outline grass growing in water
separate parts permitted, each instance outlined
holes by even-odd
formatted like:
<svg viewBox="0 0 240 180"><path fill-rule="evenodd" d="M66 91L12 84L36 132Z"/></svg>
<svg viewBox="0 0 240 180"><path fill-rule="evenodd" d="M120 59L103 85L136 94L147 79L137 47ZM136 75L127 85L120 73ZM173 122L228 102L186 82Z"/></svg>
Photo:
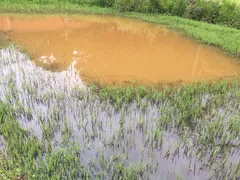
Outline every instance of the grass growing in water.
<svg viewBox="0 0 240 180"><path fill-rule="evenodd" d="M91 85L87 91L77 85L77 81L69 82L69 76L62 74L64 78L57 78L60 74L42 72L41 68L35 67L29 59L25 58L15 50L1 50L0 61L0 73L2 78L0 82L0 134L5 138L7 153L0 153L0 179L24 178L33 179L74 179L78 178L87 179L117 179L121 178L128 179L149 179L154 176L154 169L162 169L161 163L155 160L160 159L164 164L175 160L181 164L184 158L190 159L188 167L190 172L206 172L211 179L239 179L240 175L239 144L240 140L239 133L240 129L239 114L240 100L239 79L230 84L227 80L222 82L194 84L173 88L162 88L160 92L157 90L161 87L113 87L98 85ZM62 6L52 4L40 7L35 4L13 4L9 6L1 6L4 11L9 11L36 12L79 12L121 15L127 17L136 18L151 22L163 24L182 31L188 35L201 41L221 48L232 55L239 56L239 30L197 22L176 17L134 13L123 14L113 9L107 9L95 7L85 7L72 5ZM173 167L171 175L180 179L185 175L178 172ZM134 154L141 154L136 163L131 164ZM6 46L6 40L0 40L1 46Z"/></svg>
<svg viewBox="0 0 240 180"><path fill-rule="evenodd" d="M68 72L60 73L48 73L37 67L27 57L13 49L4 49L0 54L1 77L0 84L0 95L1 101L12 106L0 105L1 125L0 133L4 138L7 144L7 154L2 159L10 159L8 167L0 166L7 175L9 168L15 177L21 176L31 179L72 179L80 178L87 179L120 179L147 179L156 178L166 164L170 166L172 160L177 164L187 164L190 174L199 173L201 178L222 179L238 179L240 175L239 144L240 140L239 133L240 128L239 113L240 102L239 79L231 83L227 81L195 84L172 88L162 88L160 92L156 87L113 87L98 85L92 85L86 89L75 81L75 73ZM168 178L175 177L188 177L189 175L179 172L171 166L170 175L163 174ZM200 172L206 172L206 177ZM196 176L190 175L191 180Z"/></svg>
<svg viewBox="0 0 240 180"><path fill-rule="evenodd" d="M1 49L8 46L9 44L4 34L5 33L0 32L0 49Z"/></svg>

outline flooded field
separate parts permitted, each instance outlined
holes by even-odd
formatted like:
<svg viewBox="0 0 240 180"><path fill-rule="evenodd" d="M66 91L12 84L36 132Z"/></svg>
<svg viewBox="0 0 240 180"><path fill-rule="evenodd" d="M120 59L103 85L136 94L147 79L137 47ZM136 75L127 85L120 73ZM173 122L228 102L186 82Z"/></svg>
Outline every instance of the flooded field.
<svg viewBox="0 0 240 180"><path fill-rule="evenodd" d="M175 180L185 179L190 180L214 179L219 180L232 179L236 180L240 178L240 93L239 88L240 80L237 79L230 84L227 80L208 83L200 83L184 85L174 88L168 88L162 87L161 91L147 86L116 86L87 85L83 82L85 77L91 77L107 83L140 81L144 83L153 82L171 82L182 81L191 82L206 79L216 79L238 75L240 71L240 65L235 63L233 58L227 56L212 48L198 44L177 33L160 26L139 21L112 17L90 16L70 16L66 17L56 16L0 16L0 30L4 31L8 38L30 52L31 57L17 47L12 45L0 50L0 101L13 107L15 122L1 117L2 107L0 103L0 160L7 155L7 162L11 160L24 179L127 179L158 180L162 179ZM11 112L4 110L4 114Z"/></svg>
<svg viewBox="0 0 240 180"><path fill-rule="evenodd" d="M65 17L61 16L47 16L43 17L37 16L0 16L0 30L5 31L8 38L30 52L30 53L37 64L49 69L60 71L65 70L74 61L76 69L80 70L84 77L88 77L108 83L121 82L135 82L135 81L147 83L184 81L189 82L215 78L215 79L237 75L240 71L240 65L235 63L233 58L229 57L210 47L198 44L175 32L169 30L161 26L135 20L125 19L115 17L87 16L69 16Z"/></svg>
<svg viewBox="0 0 240 180"><path fill-rule="evenodd" d="M12 47L0 51L0 77L0 100L12 104L16 115L22 127L30 130L32 136L36 137L43 145L44 149L43 154L34 161L42 166L35 167L38 174L43 166L51 166L51 156L53 152L60 153L62 149L66 149L66 157L75 158L61 171L56 171L67 177L81 178L86 176L91 179L118 179L122 177L133 177L139 179L179 179L183 178L191 180L196 179L221 179L239 177L240 154L239 147L239 109L240 105L239 92L228 90L224 96L205 91L191 100L186 101L188 97L187 93L176 92L172 101L162 92L152 102L147 98L137 98L133 101L120 103L110 101L110 96L105 100L101 99L94 91L85 87L79 78L73 64L66 70L62 72L49 72L37 66L25 55ZM60 156L57 160L64 165L65 160ZM68 174L74 170L73 175Z"/></svg>

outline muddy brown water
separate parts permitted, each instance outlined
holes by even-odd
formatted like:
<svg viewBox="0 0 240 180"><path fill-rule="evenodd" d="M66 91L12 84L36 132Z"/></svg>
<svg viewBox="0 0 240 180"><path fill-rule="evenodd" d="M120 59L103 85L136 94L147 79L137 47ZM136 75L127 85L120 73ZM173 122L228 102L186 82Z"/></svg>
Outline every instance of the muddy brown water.
<svg viewBox="0 0 240 180"><path fill-rule="evenodd" d="M80 154L79 158L81 162L89 171L91 179L97 179L97 175L102 171L104 175L103 179L113 179L116 166L114 158L124 159L124 167L141 163L145 166L143 179L163 179L176 180L178 176L188 180L217 179L232 179L235 170L239 165L239 147L233 147L223 151L214 151L218 154L212 159L210 155L212 151L201 150L205 148L200 141L198 135L182 135L171 125L174 121L178 122L178 117L172 116L173 120L169 120L169 125L166 130L164 125L160 125L164 120L165 109L169 109L169 112L178 115L174 105L167 100L162 100L157 103L148 103L147 99L142 99L138 102L130 103L127 109L124 105L117 111L115 107L108 101L99 101L96 96L82 86L81 81L74 68L70 68L65 71L53 73L37 66L31 61L29 57L15 49L17 48L10 47L0 51L0 100L4 102L8 100L15 108L18 103L24 105L25 109L30 110L30 114L25 112L21 108L16 111L17 118L24 129L29 129L30 132L42 142L49 142L49 137L45 135L45 127L53 130L54 136L50 138L56 151L60 148L65 148L74 141L80 144ZM202 127L200 131L194 131L202 137L204 132L208 133L208 128L204 130L210 120L217 121L219 117L225 119L226 127L223 132L229 128L230 120L238 118L239 110L237 101L236 96L229 96L221 108L213 109L215 116L209 116L205 121L197 120L196 128L201 124ZM206 108L205 101L210 102L214 94L206 94L196 104ZM71 138L66 141L64 132L66 127ZM101 163L102 153L106 161L103 169ZM161 132L158 138L154 138L158 128ZM203 152L203 158L199 157L198 151ZM5 143L2 147L0 142L0 151L4 149ZM215 137L221 142L226 141L222 139ZM238 136L234 141L238 142ZM110 167L110 173L108 167L107 163Z"/></svg>
<svg viewBox="0 0 240 180"><path fill-rule="evenodd" d="M0 17L0 31L6 31L9 39L14 41L30 52L36 62L46 67L54 68L61 71L67 68L70 64L74 63L76 68L89 77L109 83L118 82L133 82L137 81L154 83L159 82L173 82L177 81L192 82L207 79L227 77L239 74L240 70L240 65L235 62L234 58L228 56L210 47L199 44L185 37L180 34L169 30L162 26L130 19L101 16L46 16L42 17L38 16L11 16L5 15Z"/></svg>

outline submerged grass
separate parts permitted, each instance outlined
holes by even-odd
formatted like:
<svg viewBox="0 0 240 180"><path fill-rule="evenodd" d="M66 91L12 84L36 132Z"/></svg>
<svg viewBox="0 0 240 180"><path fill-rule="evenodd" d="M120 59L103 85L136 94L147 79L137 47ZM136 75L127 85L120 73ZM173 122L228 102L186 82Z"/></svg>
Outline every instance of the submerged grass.
<svg viewBox="0 0 240 180"><path fill-rule="evenodd" d="M157 179L161 172L161 177L172 178L176 177L180 179L200 177L204 179L240 179L240 161L239 157L240 143L240 123L239 119L240 109L240 82L239 78L231 82L227 81L199 83L170 88L159 86L152 87L136 86L125 87L121 86L108 86L93 84L86 89L75 81L75 73L48 73L37 67L24 55L11 48L0 51L0 75L4 78L0 80L0 133L5 139L7 146L6 154L2 153L2 158L6 163L0 163L0 172L4 172L8 177L18 177L30 179ZM186 174L174 168L187 164L185 168L190 171ZM167 165L172 168L163 171ZM170 165L173 160L175 166Z"/></svg>
<svg viewBox="0 0 240 180"><path fill-rule="evenodd" d="M234 81L215 81L198 83L173 87L159 85L149 86L111 86L95 83L91 84L85 89L76 77L75 71L50 73L36 66L29 59L14 48L0 50L0 114L0 134L7 144L5 152L0 148L0 179L140 179L157 179L162 172L162 177L183 179L188 178L193 179L197 176L203 179L240 179L240 134L240 90L240 81L238 76ZM64 6L51 4L38 6L34 4L7 4L0 1L0 12L45 13L91 13L117 15L165 25L171 28L182 31L187 35L204 43L215 46L236 57L240 57L240 30L170 16L135 13L122 13L113 9L72 5L68 3ZM187 164L189 172L185 174L175 169L177 165L171 166L172 160L176 164ZM0 32L0 49L9 45ZM167 170L167 176L162 170L167 165L172 168Z"/></svg>
<svg viewBox="0 0 240 180"><path fill-rule="evenodd" d="M5 34L2 32L0 32L0 49L1 49L8 46L9 44L8 40L6 38Z"/></svg>
<svg viewBox="0 0 240 180"><path fill-rule="evenodd" d="M72 143L68 141L68 146L63 148L60 147L54 151L51 142L47 144L48 148L45 148L46 142L40 141L35 137L29 131L22 128L16 118L14 109L8 104L0 102L0 134L6 139L7 147L7 154L3 154L0 149L0 178L4 180L13 179L80 179L103 179L107 176L100 171L96 174L95 178L90 177L91 170L87 170L81 161L80 154L80 147L77 142ZM123 178L128 180L139 179L142 175L145 168L142 163L130 165L128 167L124 167L125 158L118 155L114 156L114 162L110 159L105 159L103 151L100 161L102 168L106 168L112 163L112 165L116 173L113 177L115 179L119 179Z"/></svg>

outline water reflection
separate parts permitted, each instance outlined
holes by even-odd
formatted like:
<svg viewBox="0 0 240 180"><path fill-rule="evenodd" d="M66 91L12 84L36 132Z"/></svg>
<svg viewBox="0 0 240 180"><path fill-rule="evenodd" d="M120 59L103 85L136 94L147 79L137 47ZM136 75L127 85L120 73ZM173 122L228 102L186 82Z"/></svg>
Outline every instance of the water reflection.
<svg viewBox="0 0 240 180"><path fill-rule="evenodd" d="M22 18L14 17L0 17L1 21L5 19L5 25L1 28L9 31L8 35L10 39L15 41L31 52L35 61L45 64L55 63L60 71L67 68L74 61L78 70L82 70L87 75L109 83L116 82L122 82L136 80L146 82L159 82L185 81L189 82L212 78L218 78L226 76L234 76L240 72L240 66L233 62L234 59L206 46L197 44L186 38L161 26L133 20L109 17L86 16L74 17L62 17L52 16L39 18L27 17Z"/></svg>
<svg viewBox="0 0 240 180"><path fill-rule="evenodd" d="M13 48L0 50L0 96L0 100L11 104L16 112L17 118L23 128L31 130L31 135L35 135L41 142L46 143L51 141L55 150L68 147L74 142L80 144L80 150L79 160L89 171L91 179L97 179L96 174L104 172L104 179L113 179L118 161L124 159L124 167L128 167L132 164L142 163L145 168L142 179L176 179L177 176L190 180L205 179L233 179L235 170L239 165L239 150L238 146L227 149L221 145L215 149L211 149L212 144L203 145L202 140L206 137L212 137L211 130L212 122L223 126L222 132L226 133L227 136L214 137L219 141L219 144L225 144L225 140L232 137L231 128L233 120L239 118L239 96L235 94L228 96L220 108L214 108L216 94L199 95L199 99L194 106L199 106L210 107L211 111L205 114L202 119L196 119L195 127L191 131L187 128L185 132L178 132L176 124L179 120L180 116L177 105L172 103L166 98L160 99L154 103L148 101L144 98L122 106L118 109L109 101L100 101L97 95L86 88L82 83L72 64L66 71L53 73L45 70L37 66L25 55ZM240 138L237 137L230 141L230 144L237 144ZM104 165L98 164L104 155ZM0 151L1 149L1 137L0 135ZM217 154L212 156L212 152ZM172 115L168 116L168 112Z"/></svg>

